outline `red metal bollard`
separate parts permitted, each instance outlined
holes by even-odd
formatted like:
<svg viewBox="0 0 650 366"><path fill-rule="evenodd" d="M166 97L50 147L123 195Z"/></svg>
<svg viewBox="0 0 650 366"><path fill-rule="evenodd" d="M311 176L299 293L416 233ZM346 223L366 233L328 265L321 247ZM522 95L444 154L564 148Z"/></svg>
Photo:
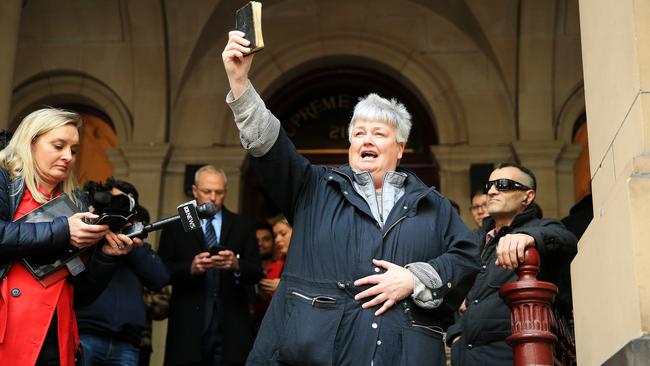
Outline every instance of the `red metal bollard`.
<svg viewBox="0 0 650 366"><path fill-rule="evenodd" d="M539 272L540 257L538 251L531 246L525 249L525 261L516 269L520 280L502 285L499 293L511 310L511 317L512 335L508 337L507 341L513 348L515 366L532 365L553 365L553 348L557 338L550 330L554 320L551 305L558 291L557 287L551 283L537 280L536 276Z"/></svg>

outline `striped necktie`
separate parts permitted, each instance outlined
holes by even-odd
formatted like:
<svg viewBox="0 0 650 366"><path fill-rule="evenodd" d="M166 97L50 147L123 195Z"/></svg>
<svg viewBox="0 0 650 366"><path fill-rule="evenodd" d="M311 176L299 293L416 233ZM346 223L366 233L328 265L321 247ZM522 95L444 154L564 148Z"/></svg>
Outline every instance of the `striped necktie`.
<svg viewBox="0 0 650 366"><path fill-rule="evenodd" d="M212 223L213 218L209 218L207 223L204 234L205 234L205 239L207 248L209 248L215 245L217 245L217 240L216 233L214 227Z"/></svg>

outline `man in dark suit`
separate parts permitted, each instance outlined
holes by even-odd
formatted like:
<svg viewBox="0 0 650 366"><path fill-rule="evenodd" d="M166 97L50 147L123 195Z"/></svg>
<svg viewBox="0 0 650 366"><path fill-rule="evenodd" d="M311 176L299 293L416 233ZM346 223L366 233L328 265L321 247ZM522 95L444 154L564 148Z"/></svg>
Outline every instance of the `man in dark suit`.
<svg viewBox="0 0 650 366"><path fill-rule="evenodd" d="M254 341L254 323L249 311L246 286L256 284L263 276L255 234L255 223L229 211L223 205L227 190L227 179L224 171L208 165L197 170L192 191L198 204L213 202L218 210L215 216L208 220L202 219L202 230L185 233L180 224L170 226L162 231L159 250L159 255L168 267L171 275L172 293L170 305L165 357L165 365L229 366L234 365L243 365Z"/></svg>

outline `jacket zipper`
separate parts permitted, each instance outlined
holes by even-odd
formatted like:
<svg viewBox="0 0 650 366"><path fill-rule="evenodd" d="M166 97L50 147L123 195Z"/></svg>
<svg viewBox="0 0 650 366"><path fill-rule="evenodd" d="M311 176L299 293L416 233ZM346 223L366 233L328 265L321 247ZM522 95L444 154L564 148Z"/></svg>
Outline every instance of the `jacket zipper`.
<svg viewBox="0 0 650 366"><path fill-rule="evenodd" d="M398 219L386 230L382 236L383 240L390 231L392 229L400 222L404 219L406 218L406 214L405 214ZM413 204L417 204L417 202L432 191L435 187L429 187L426 191L416 198L413 202ZM353 188L353 183L350 177L348 177L344 172L337 170L339 169L332 168L332 172L333 171L339 174L347 179L350 183ZM382 224L378 222L380 225Z"/></svg>
<svg viewBox="0 0 650 366"><path fill-rule="evenodd" d="M295 291L290 292L295 296L299 297L310 302L312 306L315 306L315 304L324 304L331 305L336 303L336 299L332 297L326 296L319 296L311 297Z"/></svg>
<svg viewBox="0 0 650 366"><path fill-rule="evenodd" d="M402 216L393 223L384 233L382 237L383 238L385 238L388 233L399 223L404 219L405 219L407 215L405 214ZM417 204L421 199L431 192L431 191L435 188L431 187L428 189L414 200L412 204Z"/></svg>
<svg viewBox="0 0 650 366"><path fill-rule="evenodd" d="M432 332L437 333L441 335L444 335L445 333L442 329L441 327L436 326L419 324L414 321L412 321L410 326L426 329Z"/></svg>
<svg viewBox="0 0 650 366"><path fill-rule="evenodd" d="M406 218L406 214L405 214L402 216L397 220L386 230L382 236L382 239L386 239L385 238L390 231L392 229L399 223L405 219Z"/></svg>
<svg viewBox="0 0 650 366"><path fill-rule="evenodd" d="M344 177L348 180L353 191L354 191L354 186L351 178L346 175L345 173L334 168L332 168L332 172L333 171ZM370 215L373 219L378 224L382 227L383 227L383 225L377 221L372 214Z"/></svg>

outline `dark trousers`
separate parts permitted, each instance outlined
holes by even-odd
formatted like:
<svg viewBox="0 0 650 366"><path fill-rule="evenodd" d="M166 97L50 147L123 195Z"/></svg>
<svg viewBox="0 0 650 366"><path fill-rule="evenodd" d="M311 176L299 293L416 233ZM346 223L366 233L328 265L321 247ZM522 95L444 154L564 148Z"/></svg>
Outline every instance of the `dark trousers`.
<svg viewBox="0 0 650 366"><path fill-rule="evenodd" d="M46 335L44 342L37 358L35 366L52 366L60 364L60 358L58 342L58 320L56 311L55 311Z"/></svg>
<svg viewBox="0 0 650 366"><path fill-rule="evenodd" d="M209 308L213 312L206 317L209 321L208 325L205 330L202 341L202 359L201 366L223 366L222 357L222 353L221 330L219 326L218 318L215 303L213 302Z"/></svg>
<svg viewBox="0 0 650 366"><path fill-rule="evenodd" d="M138 366L139 360L139 348L130 343L111 336L102 336L91 334L81 334L80 339L83 349L83 366L107 366L111 365L118 366Z"/></svg>

